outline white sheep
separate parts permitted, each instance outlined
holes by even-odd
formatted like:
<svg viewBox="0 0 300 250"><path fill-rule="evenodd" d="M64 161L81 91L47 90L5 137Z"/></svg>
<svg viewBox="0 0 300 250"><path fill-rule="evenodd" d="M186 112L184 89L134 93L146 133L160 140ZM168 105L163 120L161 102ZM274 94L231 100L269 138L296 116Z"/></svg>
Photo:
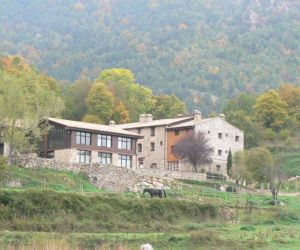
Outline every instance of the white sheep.
<svg viewBox="0 0 300 250"><path fill-rule="evenodd" d="M153 250L153 246L152 248L151 244L148 243L146 244L141 245L140 250Z"/></svg>

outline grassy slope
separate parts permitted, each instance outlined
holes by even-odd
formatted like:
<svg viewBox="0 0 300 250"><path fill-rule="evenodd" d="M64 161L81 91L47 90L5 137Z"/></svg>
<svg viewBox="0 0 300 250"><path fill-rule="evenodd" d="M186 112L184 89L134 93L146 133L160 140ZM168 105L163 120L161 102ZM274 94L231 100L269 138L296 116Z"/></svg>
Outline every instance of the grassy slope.
<svg viewBox="0 0 300 250"><path fill-rule="evenodd" d="M251 248L270 249L300 249L300 228L299 224L300 214L300 197L280 197L286 205L276 208L269 206L270 197L265 195L239 196L232 193L222 193L215 189L216 183L209 184L201 182L191 181L181 182L181 188L168 190L168 198L163 200L157 199L149 199L139 194L112 194L96 188L87 181L86 177L63 171L19 169L15 167L11 169L10 175L20 179L26 190L21 189L8 189L0 191L0 246L25 245L29 249L36 247L42 250L45 245L51 245L53 250L63 246L67 249L73 249L79 245L82 249L93 249L97 246L102 245L104 249L110 249L111 245L121 244L125 249L137 249L140 244L150 242L157 249L207 249L211 248L228 249L247 249ZM46 187L60 192L52 191L48 189L40 190L45 179ZM79 193L81 183L87 193Z"/></svg>
<svg viewBox="0 0 300 250"><path fill-rule="evenodd" d="M79 175L69 171L59 171L48 169L41 169L35 170L16 167L9 167L9 180L20 180L23 188L27 189L28 188L38 188L36 189L45 188L52 189L58 191L75 192L79 191L90 192L103 192L88 181L87 176L80 174ZM6 180L3 183L4 187L6 184Z"/></svg>

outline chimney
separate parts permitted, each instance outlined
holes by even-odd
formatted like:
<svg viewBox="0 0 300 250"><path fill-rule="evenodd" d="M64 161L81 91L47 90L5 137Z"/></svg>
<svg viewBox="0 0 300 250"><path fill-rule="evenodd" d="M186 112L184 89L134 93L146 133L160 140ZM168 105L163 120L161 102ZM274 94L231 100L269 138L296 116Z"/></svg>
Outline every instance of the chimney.
<svg viewBox="0 0 300 250"><path fill-rule="evenodd" d="M219 117L220 118L223 120L225 120L225 115L224 114L220 114Z"/></svg>
<svg viewBox="0 0 300 250"><path fill-rule="evenodd" d="M109 126L115 126L115 124L116 124L114 120L110 120L112 121L109 121Z"/></svg>
<svg viewBox="0 0 300 250"><path fill-rule="evenodd" d="M201 113L199 110L194 110L193 115L195 124L198 123L200 123L202 118Z"/></svg>
<svg viewBox="0 0 300 250"><path fill-rule="evenodd" d="M139 119L140 124L141 123L145 123L146 121L146 114L140 114Z"/></svg>
<svg viewBox="0 0 300 250"><path fill-rule="evenodd" d="M152 114L146 114L146 122L152 122L153 121L153 117Z"/></svg>

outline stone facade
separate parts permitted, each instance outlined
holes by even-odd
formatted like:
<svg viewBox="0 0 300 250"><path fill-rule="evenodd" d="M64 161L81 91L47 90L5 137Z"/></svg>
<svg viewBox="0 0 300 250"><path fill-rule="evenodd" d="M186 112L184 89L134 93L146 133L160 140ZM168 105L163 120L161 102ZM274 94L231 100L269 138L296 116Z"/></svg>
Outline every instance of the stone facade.
<svg viewBox="0 0 300 250"><path fill-rule="evenodd" d="M138 168L149 168L164 169L165 162L166 158L166 130L164 126L158 126L154 127L144 127L139 129L135 129L129 130L136 133L140 133L144 138L142 139L138 139L137 144L138 164L137 162ZM150 133L154 131L154 136ZM141 146L141 150L139 150L140 148Z"/></svg>
<svg viewBox="0 0 300 250"><path fill-rule="evenodd" d="M208 140L209 145L213 148L214 151L212 156L211 156L213 163L208 167L208 171L213 172L219 172L227 176L227 159L230 149L233 155L236 152L244 149L244 132L229 123L225 120L223 116L219 117L206 119L201 120L194 125L195 133L202 132Z"/></svg>

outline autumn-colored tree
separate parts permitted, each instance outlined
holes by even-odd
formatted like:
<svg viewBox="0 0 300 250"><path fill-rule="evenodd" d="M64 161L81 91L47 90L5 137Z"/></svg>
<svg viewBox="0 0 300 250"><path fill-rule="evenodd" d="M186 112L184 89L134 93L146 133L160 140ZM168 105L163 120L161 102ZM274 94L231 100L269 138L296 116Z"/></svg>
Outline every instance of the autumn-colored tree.
<svg viewBox="0 0 300 250"><path fill-rule="evenodd" d="M96 116L97 118L106 123L109 121L113 113L114 101L114 100L113 96L104 83L98 82L96 82L92 87L87 97L86 102L88 114Z"/></svg>
<svg viewBox="0 0 300 250"><path fill-rule="evenodd" d="M82 119L83 122L92 123L98 124L102 124L102 122L98 116L91 114L86 114Z"/></svg>
<svg viewBox="0 0 300 250"><path fill-rule="evenodd" d="M109 69L103 71L98 79L99 80L106 84L106 85L117 101L121 101L129 113L131 121L137 121L140 114L143 113L147 113L151 111L154 105L154 101L152 97L152 91L148 88L136 83L133 73L129 70L125 69Z"/></svg>
<svg viewBox="0 0 300 250"><path fill-rule="evenodd" d="M114 107L113 114L111 119L115 121L115 122L120 124L129 122L130 120L129 113L122 102L121 101L117 101Z"/></svg>
<svg viewBox="0 0 300 250"><path fill-rule="evenodd" d="M37 139L41 136L41 132L39 128L40 121L45 117L58 116L62 110L63 106L63 102L60 96L58 96L56 90L52 90L51 87L41 80L39 73L34 74L31 72L27 75L23 73L19 74L0 72L0 127L2 130L4 141L9 146L8 163L11 164L13 154L17 152L29 152L34 148L33 139Z"/></svg>
<svg viewBox="0 0 300 250"><path fill-rule="evenodd" d="M186 111L186 107L185 105L177 96L173 95L161 95L154 97L155 101L155 105L152 112L153 115L155 119L170 118L175 117L176 115L185 113Z"/></svg>
<svg viewBox="0 0 300 250"><path fill-rule="evenodd" d="M260 96L257 100L254 106L255 115L258 121L262 122L265 127L267 128L271 128L276 131L281 128L282 128L286 121L287 117L287 103L281 99L278 93L274 90L271 90L266 93Z"/></svg>
<svg viewBox="0 0 300 250"><path fill-rule="evenodd" d="M282 84L278 89L278 93L282 100L283 100L287 103L289 115L293 115L298 114L298 117L297 117L300 121L300 88L295 86L291 84Z"/></svg>
<svg viewBox="0 0 300 250"><path fill-rule="evenodd" d="M174 155L178 156L179 157L183 160L189 162L193 167L195 172L198 172L199 167L202 165L210 164L212 161L210 157L213 151L213 150L208 144L208 140L203 133L199 132L198 134L192 134L185 137L184 137L175 144L173 151Z"/></svg>

